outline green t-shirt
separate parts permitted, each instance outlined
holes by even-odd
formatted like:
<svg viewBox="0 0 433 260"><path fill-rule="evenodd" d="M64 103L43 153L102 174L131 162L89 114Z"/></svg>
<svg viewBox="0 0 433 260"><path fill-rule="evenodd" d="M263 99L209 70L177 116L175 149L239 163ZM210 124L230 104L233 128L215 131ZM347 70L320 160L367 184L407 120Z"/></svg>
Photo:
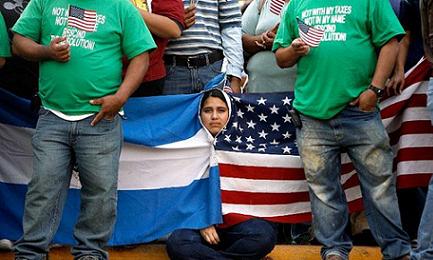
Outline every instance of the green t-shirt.
<svg viewBox="0 0 433 260"><path fill-rule="evenodd" d="M11 55L9 40L7 30L4 19L1 13L0 14L0 57L10 57Z"/></svg>
<svg viewBox="0 0 433 260"><path fill-rule="evenodd" d="M291 0L285 12L274 42L273 49L290 46L291 42L299 36L296 18L301 18L306 24L326 30L319 46L311 49L309 54L300 58L297 64L297 78L295 86L295 96L294 107L302 113L309 116L320 119L328 119L338 114L351 101L367 88L373 76L377 60L377 50L395 36L405 33L394 13L388 0Z"/></svg>
<svg viewBox="0 0 433 260"><path fill-rule="evenodd" d="M71 57L68 62L62 63L50 60L40 62L39 93L44 107L62 112L67 115L77 115L98 112L101 107L89 104L89 100L112 94L116 92L121 83L122 63L122 56L125 55L130 59L140 54L156 47L151 35L138 11L128 0L95 1L87 0L31 0L12 30L43 45L49 45L52 39L59 36L66 36L71 48Z"/></svg>

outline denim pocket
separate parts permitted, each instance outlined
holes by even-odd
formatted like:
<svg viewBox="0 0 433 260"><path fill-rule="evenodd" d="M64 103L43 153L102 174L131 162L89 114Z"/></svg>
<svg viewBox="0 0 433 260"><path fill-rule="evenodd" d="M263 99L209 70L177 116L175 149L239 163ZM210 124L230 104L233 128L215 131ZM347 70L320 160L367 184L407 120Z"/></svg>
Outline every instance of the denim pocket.
<svg viewBox="0 0 433 260"><path fill-rule="evenodd" d="M221 73L222 63L222 61L217 61L209 65L210 70L215 73L219 73L217 74Z"/></svg>

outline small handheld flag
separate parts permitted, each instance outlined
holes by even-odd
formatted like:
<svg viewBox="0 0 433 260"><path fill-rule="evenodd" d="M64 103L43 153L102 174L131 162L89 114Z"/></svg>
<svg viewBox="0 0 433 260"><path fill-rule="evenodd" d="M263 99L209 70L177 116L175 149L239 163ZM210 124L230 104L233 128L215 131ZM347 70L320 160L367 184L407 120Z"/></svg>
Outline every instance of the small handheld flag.
<svg viewBox="0 0 433 260"><path fill-rule="evenodd" d="M309 46L311 47L315 47L319 46L320 43L325 31L317 28L315 28L304 23L301 19L297 18L296 17L297 20L300 38Z"/></svg>

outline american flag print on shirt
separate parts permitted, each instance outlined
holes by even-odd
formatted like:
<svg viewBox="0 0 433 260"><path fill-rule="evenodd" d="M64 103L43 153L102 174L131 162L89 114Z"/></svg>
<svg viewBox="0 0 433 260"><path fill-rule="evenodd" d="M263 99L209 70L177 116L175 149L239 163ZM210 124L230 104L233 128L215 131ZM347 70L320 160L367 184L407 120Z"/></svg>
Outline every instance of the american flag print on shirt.
<svg viewBox="0 0 433 260"><path fill-rule="evenodd" d="M308 25L304 23L301 19L297 18L297 20L300 38L309 46L312 47L318 47L320 43L325 31Z"/></svg>
<svg viewBox="0 0 433 260"><path fill-rule="evenodd" d="M287 111L291 108L293 93L263 93L243 95L234 98L231 117L225 131L217 137L216 154L220 171L221 195L224 225L228 226L236 224L253 217L258 217L277 222L292 223L311 221L311 210L307 183L304 175L302 163L296 145L296 130L292 124L290 115ZM425 60L407 73L404 90L400 95L383 98L380 104L382 121L390 137L390 143L394 152L394 172L397 176L397 188L426 187L433 172L433 128L426 105L426 95L429 72L429 63ZM344 190L350 211L357 211L363 208L362 197L357 174L347 154L342 154L341 183Z"/></svg>
<svg viewBox="0 0 433 260"><path fill-rule="evenodd" d="M270 11L276 15L280 15L281 11L282 10L285 3L285 1L283 0L269 0L271 1L270 6Z"/></svg>
<svg viewBox="0 0 433 260"><path fill-rule="evenodd" d="M97 15L96 11L90 10L86 10L72 5L69 7L68 26L77 28L78 29L89 32L94 32L96 27Z"/></svg>

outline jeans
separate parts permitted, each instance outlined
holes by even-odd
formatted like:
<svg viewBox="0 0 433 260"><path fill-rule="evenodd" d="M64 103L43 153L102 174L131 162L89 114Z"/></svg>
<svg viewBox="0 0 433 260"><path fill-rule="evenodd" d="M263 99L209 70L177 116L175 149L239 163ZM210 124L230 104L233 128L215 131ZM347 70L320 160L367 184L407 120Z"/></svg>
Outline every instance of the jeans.
<svg viewBox="0 0 433 260"><path fill-rule="evenodd" d="M418 247L414 251L412 255L411 259L416 260L433 260L433 233L432 235L433 227L433 178L430 179L426 201L422 215L418 231Z"/></svg>
<svg viewBox="0 0 433 260"><path fill-rule="evenodd" d="M260 219L252 219L225 229L216 228L221 242L217 246L209 245L201 236L199 230L185 229L175 230L168 239L167 244L167 251L170 258L178 260L204 259L208 260L223 259L246 259L253 260L262 258L272 251L276 243L277 238L276 229L276 225Z"/></svg>
<svg viewBox="0 0 433 260"><path fill-rule="evenodd" d="M116 216L118 167L122 141L122 132L120 119L118 115L111 121L102 119L94 128L90 124L94 116L78 121L67 121L62 119L45 109L41 109L35 133L32 139L33 153L33 175L28 187L26 196L23 220L23 236L16 242L14 250L17 257L28 259L43 259L47 254L49 245L59 226L70 182L73 165L76 161L81 185L81 209L78 220L74 229L74 234L77 244L73 246L72 253L76 258L86 255L92 255L102 259L108 259L108 254L103 249L112 234Z"/></svg>
<svg viewBox="0 0 433 260"><path fill-rule="evenodd" d="M388 136L381 121L379 111L369 112L360 111L357 106L347 106L344 110L329 120L319 120L300 114L303 127L297 130L297 142L309 189L313 220L313 228L316 237L323 245L321 252L322 258L331 255L338 255L346 260L353 245L345 231L348 221L348 209L345 194L340 184L341 160L341 153L346 151L351 159L359 177L367 219L373 235L382 250L384 259L396 259L411 252L407 234L402 230L396 194L396 179L392 172L393 156Z"/></svg>
<svg viewBox="0 0 433 260"><path fill-rule="evenodd" d="M164 95L181 94L186 94L197 93L201 91L208 81L209 81L219 74L221 71L222 61L217 61L207 66L199 67L195 67L177 66L176 64L166 65L167 76L165 80L163 93Z"/></svg>
<svg viewBox="0 0 433 260"><path fill-rule="evenodd" d="M427 107L430 113L432 125L433 123L433 77L431 77L428 84L427 97Z"/></svg>

